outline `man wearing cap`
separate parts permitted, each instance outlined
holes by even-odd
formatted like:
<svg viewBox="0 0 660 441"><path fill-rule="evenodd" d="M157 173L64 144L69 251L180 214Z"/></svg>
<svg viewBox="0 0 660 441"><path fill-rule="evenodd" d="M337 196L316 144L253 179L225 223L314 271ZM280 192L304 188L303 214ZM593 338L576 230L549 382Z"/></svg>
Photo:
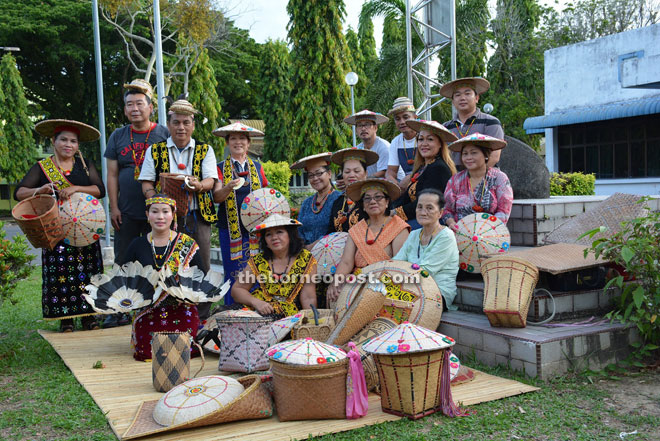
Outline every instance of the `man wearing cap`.
<svg viewBox="0 0 660 441"><path fill-rule="evenodd" d="M379 155L379 159L377 163L367 167L367 173L369 178L384 178L386 173L389 156L389 143L383 139L377 136L378 125L382 124L390 120L382 114L365 109L350 116L344 119L347 124L356 125L357 136L363 141L356 147L360 149L367 149L375 152Z"/></svg>
<svg viewBox="0 0 660 441"><path fill-rule="evenodd" d="M192 136L195 126L194 116L197 112L187 100L178 100L171 105L167 117L167 122L170 135L165 142L154 144L147 150L139 179L142 184L142 190L145 197L151 197L158 192L155 187L161 173L173 173L186 175L191 177L184 187L191 195L188 213L184 219L178 219L178 229L192 237L198 243L201 260L201 269L205 272L210 271L210 247L211 225L217 221L217 215L211 191L218 180L216 160L213 148L204 142L196 141ZM200 318L204 319L208 317L210 304L206 303L198 306Z"/></svg>
<svg viewBox="0 0 660 441"><path fill-rule="evenodd" d="M479 77L469 77L454 80L443 85L440 91L441 95L452 100L453 105L457 111L456 118L444 123L445 127L454 133L459 139L471 134L478 133L484 134L494 138L504 139L504 133L501 123L496 117L482 112L477 106L480 96L488 90L490 85L486 79ZM487 165L493 168L499 161L501 152L497 150L492 152ZM452 158L459 169L463 167L460 153L452 152Z"/></svg>
<svg viewBox="0 0 660 441"><path fill-rule="evenodd" d="M107 164L107 187L112 225L114 229L114 247L115 261L121 262L129 245L133 239L150 231L146 216L145 201L138 178L147 148L154 143L165 141L169 135L168 129L149 120L153 111L151 84L143 79L137 79L124 86L124 113L130 124L117 129L110 136L104 156ZM131 323L127 316L108 315L103 324L105 328Z"/></svg>
<svg viewBox="0 0 660 441"><path fill-rule="evenodd" d="M400 133L392 141L390 145L389 158L388 166L386 176L390 181L399 181L400 188L404 190L409 186L409 178L412 171L416 152L416 139L417 133L406 124L406 121L417 119L416 110L411 99L407 97L399 97L394 100L393 106L387 114L393 118L396 126Z"/></svg>

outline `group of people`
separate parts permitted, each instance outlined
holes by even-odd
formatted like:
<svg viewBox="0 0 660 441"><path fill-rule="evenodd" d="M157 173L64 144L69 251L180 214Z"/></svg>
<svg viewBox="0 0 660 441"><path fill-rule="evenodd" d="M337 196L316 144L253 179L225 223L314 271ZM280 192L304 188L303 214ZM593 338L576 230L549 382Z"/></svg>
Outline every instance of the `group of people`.
<svg viewBox="0 0 660 441"><path fill-rule="evenodd" d="M291 169L304 169L314 193L303 202L297 220L273 213L251 232L239 220L246 195L269 184L261 164L248 156L251 138L264 133L238 122L215 130L213 134L226 139L229 156L218 162L210 145L194 138L196 109L186 100L175 101L168 110L167 128L153 122L152 87L142 79L124 85L124 114L131 123L111 133L105 154L108 176L105 186L93 164L81 156L78 143L97 140L100 135L93 127L74 121L50 120L37 124L36 131L52 140L54 155L35 164L18 186L14 196L18 201L39 193L57 192L63 200L78 190L102 199L107 191L114 234L115 260L119 265L133 260L154 267L196 266L206 273L210 268L210 241L212 226L217 223L225 277L232 282L231 294L225 297L225 306L236 302L266 314L290 315L321 302L336 300L346 276L358 269L389 258L419 264L435 279L447 308L452 308L458 270L458 251L453 231L461 218L473 212L488 212L507 222L514 196L507 176L497 168L500 150L506 146L500 121L476 108L480 96L489 86L482 78L464 78L446 84L440 92L451 99L458 112L456 119L443 124L418 119L411 99L398 97L389 113L401 133L389 143L376 135L378 127L390 118L367 109L345 118L346 123L355 125L362 143L358 147L312 155L294 162ZM59 319L62 332L74 330L73 318L81 316L83 329L96 329L99 325L81 295L91 276L103 271L99 242L85 247L72 247L61 241L52 251L43 249L43 314L46 319ZM310 251L320 238L332 232L348 232L344 254L325 293L302 275L316 274L316 262ZM210 316L210 304L188 305L159 303L172 316L195 317L197 324ZM186 174L184 198L177 198L160 188L161 174ZM107 316L104 327L129 323L128 316ZM340 175L333 179L331 163L339 167Z"/></svg>

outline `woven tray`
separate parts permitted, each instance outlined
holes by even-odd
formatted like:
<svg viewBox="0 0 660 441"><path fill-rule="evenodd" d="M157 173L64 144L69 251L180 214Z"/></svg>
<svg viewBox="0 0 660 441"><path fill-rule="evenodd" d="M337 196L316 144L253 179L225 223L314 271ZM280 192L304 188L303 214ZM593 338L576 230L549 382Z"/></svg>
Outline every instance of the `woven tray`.
<svg viewBox="0 0 660 441"><path fill-rule="evenodd" d="M553 275L592 267L602 265L608 262L600 258L596 260L592 252L585 259L584 250L588 247L578 244L560 243L527 249L519 251L510 251L507 255L525 260L537 266L540 271L548 272Z"/></svg>

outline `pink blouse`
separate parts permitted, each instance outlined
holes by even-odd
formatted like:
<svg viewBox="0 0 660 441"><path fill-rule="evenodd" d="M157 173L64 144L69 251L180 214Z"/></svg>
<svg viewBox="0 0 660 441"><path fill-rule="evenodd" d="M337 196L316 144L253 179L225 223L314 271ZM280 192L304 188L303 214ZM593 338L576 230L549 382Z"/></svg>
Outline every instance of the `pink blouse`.
<svg viewBox="0 0 660 441"><path fill-rule="evenodd" d="M445 205L442 217L444 224L450 217L457 221L470 214L475 213L474 206L479 205L487 213L493 214L506 224L512 208L513 192L510 182L506 174L497 168L489 167L485 177L476 187L472 193L470 190L469 175L466 169L452 176L446 186L444 194L445 200Z"/></svg>

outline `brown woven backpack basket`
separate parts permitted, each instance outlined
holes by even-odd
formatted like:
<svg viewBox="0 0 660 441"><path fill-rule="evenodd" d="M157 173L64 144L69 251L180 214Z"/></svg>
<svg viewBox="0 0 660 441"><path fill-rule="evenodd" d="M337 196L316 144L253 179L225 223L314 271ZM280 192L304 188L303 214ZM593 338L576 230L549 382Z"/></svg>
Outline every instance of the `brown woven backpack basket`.
<svg viewBox="0 0 660 441"><path fill-rule="evenodd" d="M508 327L519 328L526 327L527 318L529 307L539 276L539 270L534 264L519 258L507 256L498 256L482 261L481 270L484 280L484 292L483 309L492 327Z"/></svg>
<svg viewBox="0 0 660 441"><path fill-rule="evenodd" d="M317 309L317 314L316 318L312 309L306 309L301 311L303 314L303 319L295 326L291 330L292 339L296 340L298 339L311 338L318 341L325 341L331 333L335 325L334 316L334 311L331 309Z"/></svg>
<svg viewBox="0 0 660 441"><path fill-rule="evenodd" d="M36 248L42 248L53 249L56 244L64 238L64 234L59 214L59 208L56 199L51 195L39 194L28 198L18 203L12 210L12 216L31 244Z"/></svg>

